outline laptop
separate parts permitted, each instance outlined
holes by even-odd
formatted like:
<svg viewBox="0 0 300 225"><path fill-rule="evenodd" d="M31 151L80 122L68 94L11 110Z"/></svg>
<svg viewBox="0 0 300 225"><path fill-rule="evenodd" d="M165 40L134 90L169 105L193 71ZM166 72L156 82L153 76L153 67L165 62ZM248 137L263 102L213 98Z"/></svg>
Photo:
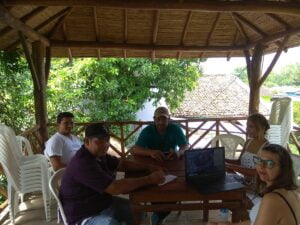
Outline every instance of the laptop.
<svg viewBox="0 0 300 225"><path fill-rule="evenodd" d="M200 193L205 194L213 193L222 192L244 188L243 179L242 177L236 174L230 174L226 173L225 168L225 151L224 147L213 147L215 148L195 149L187 150L184 155L185 165L185 175L187 183L193 185Z"/></svg>

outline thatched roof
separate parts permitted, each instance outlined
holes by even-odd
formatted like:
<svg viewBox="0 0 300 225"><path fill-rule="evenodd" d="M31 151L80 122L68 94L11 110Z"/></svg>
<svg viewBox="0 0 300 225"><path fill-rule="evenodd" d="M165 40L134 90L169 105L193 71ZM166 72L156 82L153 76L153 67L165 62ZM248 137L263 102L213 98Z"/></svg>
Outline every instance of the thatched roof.
<svg viewBox="0 0 300 225"><path fill-rule="evenodd" d="M297 46L300 44L300 1L294 1L218 1L212 0L208 1L194 0L185 1L163 0L113 0L4 0L0 7L0 50L7 50L20 48L20 40L17 30L21 30L27 37L29 41L40 40L47 45L52 45L52 56L59 57L123 57L178 58L195 57L199 58L243 56L243 49L251 49L258 43L268 46L265 52L275 52L284 36L291 35L285 48Z"/></svg>
<svg viewBox="0 0 300 225"><path fill-rule="evenodd" d="M185 118L210 118L221 117L248 116L249 98L249 87L241 81L238 77L231 75L206 75L201 77L198 81L198 86L192 91L186 93L183 101L180 106L176 111L172 112L172 116L176 117ZM260 104L260 111L264 114L268 114L269 110L264 104Z"/></svg>

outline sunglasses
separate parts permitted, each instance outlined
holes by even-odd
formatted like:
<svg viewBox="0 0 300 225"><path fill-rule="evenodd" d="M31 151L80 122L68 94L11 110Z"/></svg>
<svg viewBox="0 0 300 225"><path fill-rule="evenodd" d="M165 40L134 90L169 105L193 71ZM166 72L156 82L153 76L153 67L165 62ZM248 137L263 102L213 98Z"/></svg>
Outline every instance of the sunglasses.
<svg viewBox="0 0 300 225"><path fill-rule="evenodd" d="M277 163L272 160L264 160L257 156L253 156L253 161L255 165L257 165L265 167L269 169L272 169Z"/></svg>

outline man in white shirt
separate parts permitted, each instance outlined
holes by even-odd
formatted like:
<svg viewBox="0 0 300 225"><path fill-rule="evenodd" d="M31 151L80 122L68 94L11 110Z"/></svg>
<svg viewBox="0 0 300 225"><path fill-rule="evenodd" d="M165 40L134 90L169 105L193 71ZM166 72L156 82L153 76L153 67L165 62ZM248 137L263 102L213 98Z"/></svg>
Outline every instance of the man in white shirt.
<svg viewBox="0 0 300 225"><path fill-rule="evenodd" d="M46 143L45 153L49 158L53 168L56 171L64 167L69 163L71 159L80 148L83 143L77 137L71 134L74 124L74 115L69 112L58 113L57 120L57 131Z"/></svg>

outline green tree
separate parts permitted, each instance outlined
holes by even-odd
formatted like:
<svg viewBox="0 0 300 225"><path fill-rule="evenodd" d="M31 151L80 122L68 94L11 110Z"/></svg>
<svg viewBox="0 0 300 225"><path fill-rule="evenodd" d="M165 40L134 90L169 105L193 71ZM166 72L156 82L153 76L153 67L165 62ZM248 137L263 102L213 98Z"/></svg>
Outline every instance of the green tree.
<svg viewBox="0 0 300 225"><path fill-rule="evenodd" d="M185 92L193 88L200 75L200 72L197 66L198 60L180 60L180 61L169 59L157 60L153 63L147 59L120 59L110 58L101 60L89 59L79 59L75 60L73 65L67 65L65 60L55 60L51 72L50 79L48 85L48 109L50 117L54 118L58 111L73 111L81 121L87 121L104 120L117 121L134 119L135 112L140 109L146 100L151 99L158 101L164 97L171 108L175 108L183 98Z"/></svg>
<svg viewBox="0 0 300 225"><path fill-rule="evenodd" d="M0 52L0 122L13 127L16 133L19 133L19 131L30 127L32 126L34 119L34 111L32 90L33 90L31 79L31 76L28 69L26 61L22 58L18 52L10 52L8 53Z"/></svg>

